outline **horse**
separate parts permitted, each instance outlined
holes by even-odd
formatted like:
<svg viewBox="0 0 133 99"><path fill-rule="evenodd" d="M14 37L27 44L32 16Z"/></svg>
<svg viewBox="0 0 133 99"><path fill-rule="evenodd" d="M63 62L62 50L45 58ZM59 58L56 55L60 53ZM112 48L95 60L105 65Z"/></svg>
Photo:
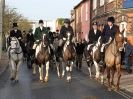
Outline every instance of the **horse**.
<svg viewBox="0 0 133 99"><path fill-rule="evenodd" d="M35 50L33 48L34 42L33 41L29 41L26 45L27 59L27 67L28 69L32 69L32 66L34 62L35 52Z"/></svg>
<svg viewBox="0 0 133 99"><path fill-rule="evenodd" d="M35 62L39 67L39 75L40 77L39 78L42 83L44 80L44 82L48 82L49 76L49 70L50 56L50 48L48 43L48 39L46 34L43 34L42 37L42 39L37 46L35 52ZM44 76L43 75L44 71L43 73L44 66L45 64L46 72L45 78L43 78Z"/></svg>
<svg viewBox="0 0 133 99"><path fill-rule="evenodd" d="M105 52L105 60L106 68L108 83L108 90L111 91L112 84L113 86L114 84L114 76L116 71L117 73L117 83L115 87L118 91L119 89L121 74L121 51L123 50L124 46L124 35L123 37L124 30L121 32L117 31L115 35L114 41L113 39L112 41L107 48ZM111 78L110 76L111 73Z"/></svg>
<svg viewBox="0 0 133 99"><path fill-rule="evenodd" d="M10 68L11 72L11 75L10 80L13 81L18 82L19 80L18 81L18 76L19 68L22 63L23 59L23 54L22 49L18 40L16 37L10 37L11 39L10 38L11 42L10 40L10 45L8 49L9 59L11 64Z"/></svg>
<svg viewBox="0 0 133 99"><path fill-rule="evenodd" d="M54 41L55 54L56 60L56 65L58 78L60 78L60 79L64 77L65 73L65 65L64 67L63 62L62 49L62 45L61 47L62 43L62 42L61 38L60 40L58 36Z"/></svg>
<svg viewBox="0 0 133 99"><path fill-rule="evenodd" d="M67 82L71 82L72 78L72 71L73 67L76 54L76 51L73 43L71 39L70 40L71 36L71 34L69 31L67 34L67 38L63 48L63 58L66 66L67 76Z"/></svg>
<svg viewBox="0 0 133 99"><path fill-rule="evenodd" d="M89 45L85 47L84 53L86 60L89 72L89 75L91 79L92 77L92 72L91 68L93 64L94 64L96 72L95 78L98 79L100 76L100 68L99 64L100 60L100 49L102 44L102 40L100 36L98 40L95 44L89 44Z"/></svg>

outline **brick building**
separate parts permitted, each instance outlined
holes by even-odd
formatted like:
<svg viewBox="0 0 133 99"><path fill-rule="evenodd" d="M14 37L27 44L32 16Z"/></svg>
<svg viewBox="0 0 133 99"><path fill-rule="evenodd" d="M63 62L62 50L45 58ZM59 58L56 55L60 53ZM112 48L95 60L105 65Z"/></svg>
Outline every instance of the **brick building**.
<svg viewBox="0 0 133 99"><path fill-rule="evenodd" d="M74 16L74 20L71 22L73 22L73 26L75 33L79 33L80 36L79 37L83 38L81 39L86 39L87 41L88 37L88 33L90 29L90 18L91 20L90 13L90 0L82 0L79 4L74 7L74 14L71 14Z"/></svg>
<svg viewBox="0 0 133 99"><path fill-rule="evenodd" d="M92 3L92 17L91 15L92 22L96 21L100 23L98 24L104 24L104 26L107 22L107 18L110 16L114 16L116 20L116 24L120 26L120 30L123 30L125 27L125 31L126 30L124 35L129 38L131 43L133 44L132 35L133 37L133 0L92 0L91 5Z"/></svg>

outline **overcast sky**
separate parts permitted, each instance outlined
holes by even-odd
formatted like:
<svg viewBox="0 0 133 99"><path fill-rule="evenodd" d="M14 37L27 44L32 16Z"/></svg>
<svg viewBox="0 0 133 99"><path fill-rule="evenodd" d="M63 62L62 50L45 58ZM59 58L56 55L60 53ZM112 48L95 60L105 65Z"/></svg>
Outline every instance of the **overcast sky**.
<svg viewBox="0 0 133 99"><path fill-rule="evenodd" d="M30 19L31 20L40 20L38 19L50 20L55 19L59 17L70 17L70 12L73 7L74 6L82 0L6 0L6 5L10 5L8 6L12 8L17 8L17 11L24 15L26 17Z"/></svg>

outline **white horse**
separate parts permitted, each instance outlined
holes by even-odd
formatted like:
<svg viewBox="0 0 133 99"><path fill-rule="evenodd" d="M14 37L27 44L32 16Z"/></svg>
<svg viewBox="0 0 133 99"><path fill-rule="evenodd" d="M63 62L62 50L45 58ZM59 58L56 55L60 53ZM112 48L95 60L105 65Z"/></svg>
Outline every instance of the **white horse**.
<svg viewBox="0 0 133 99"><path fill-rule="evenodd" d="M18 76L19 68L22 63L23 58L23 54L22 49L18 40L16 37L11 37L11 40L10 45L8 49L9 58L11 66L10 67L11 72L11 76L10 80L12 81L16 80L14 81L18 82Z"/></svg>

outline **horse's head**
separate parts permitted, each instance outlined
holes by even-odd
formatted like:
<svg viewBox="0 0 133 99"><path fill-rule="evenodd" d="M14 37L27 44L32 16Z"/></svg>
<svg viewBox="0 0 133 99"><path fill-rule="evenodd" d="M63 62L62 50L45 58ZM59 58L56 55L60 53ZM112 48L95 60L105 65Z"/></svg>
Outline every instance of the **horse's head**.
<svg viewBox="0 0 133 99"><path fill-rule="evenodd" d="M44 33L42 37L42 43L45 48L48 44L48 39L46 34Z"/></svg>
<svg viewBox="0 0 133 99"><path fill-rule="evenodd" d="M119 51L122 51L124 47L124 35L123 35L125 30L121 31L123 32L117 31L115 37L115 41L119 49Z"/></svg>
<svg viewBox="0 0 133 99"><path fill-rule="evenodd" d="M98 39L97 44L96 42L96 46L100 46L99 47L103 44L102 43L101 35Z"/></svg>
<svg viewBox="0 0 133 99"><path fill-rule="evenodd" d="M11 44L11 48L16 48L20 47L20 45L18 39L15 37L11 37L10 40L11 38L10 46Z"/></svg>
<svg viewBox="0 0 133 99"><path fill-rule="evenodd" d="M67 34L67 40L70 40L71 34L70 32L65 33Z"/></svg>

